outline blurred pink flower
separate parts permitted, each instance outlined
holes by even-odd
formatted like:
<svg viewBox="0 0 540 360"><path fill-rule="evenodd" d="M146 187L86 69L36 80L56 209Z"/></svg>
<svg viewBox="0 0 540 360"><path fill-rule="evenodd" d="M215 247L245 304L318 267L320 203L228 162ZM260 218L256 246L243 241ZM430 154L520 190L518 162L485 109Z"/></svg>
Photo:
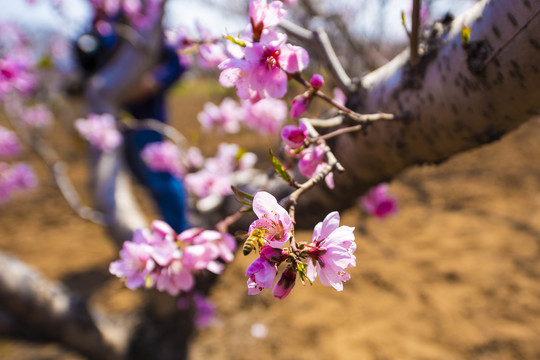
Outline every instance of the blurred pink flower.
<svg viewBox="0 0 540 360"><path fill-rule="evenodd" d="M388 190L388 184L382 183L373 188L365 195L359 200L364 209L371 215L375 216L379 218L384 218L391 215L398 213L397 199L394 197L389 195Z"/></svg>
<svg viewBox="0 0 540 360"><path fill-rule="evenodd" d="M353 254L356 249L356 245L354 235L354 228L346 226L339 226L340 217L338 212L332 212L326 216L326 218L315 226L312 241L312 243L307 245L310 249L309 254L312 260L308 262L306 273L307 277L313 282L316 278L318 274L322 284L326 286L333 286L338 292L343 290L343 282L349 280L350 276L344 269L356 266L356 259Z"/></svg>
<svg viewBox="0 0 540 360"><path fill-rule="evenodd" d="M0 204L3 204L11 200L14 196L25 192L35 187L38 183L38 179L35 173L31 167L24 163L19 163L9 164L0 162Z"/></svg>
<svg viewBox="0 0 540 360"><path fill-rule="evenodd" d="M277 26L286 15L286 10L282 9L282 1L273 1L269 4L267 4L267 0L253 0L250 2L249 9L250 20L255 40L256 39L260 38L262 31L265 29Z"/></svg>
<svg viewBox="0 0 540 360"><path fill-rule="evenodd" d="M11 131L4 127L0 126L0 157L6 158L15 156L21 153L21 145L15 132Z"/></svg>
<svg viewBox="0 0 540 360"><path fill-rule="evenodd" d="M141 152L141 157L144 162L152 171L159 172L167 172L177 177L182 177L184 173L181 161L181 155L179 149L174 143L167 141L163 142L155 142L147 144Z"/></svg>
<svg viewBox="0 0 540 360"><path fill-rule="evenodd" d="M199 148L195 147L191 147L187 149L186 159L187 167L190 169L196 169L201 168L204 164L204 158Z"/></svg>
<svg viewBox="0 0 540 360"><path fill-rule="evenodd" d="M96 114L89 114L87 119L77 119L75 122L75 127L83 138L84 138L90 142L92 146L102 151L111 151L119 146L122 142L122 136L116 127L115 120L113 116L109 114L104 114L100 115Z"/></svg>
<svg viewBox="0 0 540 360"><path fill-rule="evenodd" d="M222 196L232 194L231 185L231 181L227 173L227 176L220 176L220 174L207 169L203 169L195 173L190 173L186 175L184 179L186 186L189 190L192 193L199 198L204 198L211 195L215 195Z"/></svg>
<svg viewBox="0 0 540 360"><path fill-rule="evenodd" d="M257 132L263 134L277 134L286 119L287 113L287 106L286 101L270 98L260 100L254 103L247 101L243 102L245 111L244 122L248 127Z"/></svg>
<svg viewBox="0 0 540 360"><path fill-rule="evenodd" d="M155 264L154 260L151 257L151 248L149 244L127 241L123 243L123 247L120 253L120 260L110 263L109 270L114 276L125 278L127 287L133 290L139 287L145 286L146 282L146 277L154 270Z"/></svg>
<svg viewBox="0 0 540 360"><path fill-rule="evenodd" d="M294 118L301 116L307 109L311 101L311 97L306 93L305 93L298 95L293 98L290 111L290 116Z"/></svg>
<svg viewBox="0 0 540 360"><path fill-rule="evenodd" d="M215 69L222 62L227 59L227 56L225 48L222 42L215 41L220 37L212 34L210 30L204 26L200 21L197 21L195 25L199 34L201 44L198 49L198 56L199 64L202 68L211 69Z"/></svg>
<svg viewBox="0 0 540 360"><path fill-rule="evenodd" d="M167 266L162 268L155 272L152 277L155 283L156 289L159 291L167 291L172 296L176 296L182 291L188 291L193 288L195 281L193 274L190 271L184 264L181 259L174 258Z"/></svg>
<svg viewBox="0 0 540 360"><path fill-rule="evenodd" d="M194 273L205 269L218 274L223 268L223 264L216 260L220 259L229 263L233 258L233 253L236 243L231 235L220 233L216 231L193 228L176 235L173 229L165 222L157 220L152 223L152 231L148 229L140 229L134 232L132 241L126 241L120 253L121 259L112 263L109 268L110 272L118 277L126 279L126 284L131 290L140 287L154 287L159 291L165 291L174 296L183 291L189 291L194 287Z"/></svg>
<svg viewBox="0 0 540 360"><path fill-rule="evenodd" d="M311 146L300 153L301 157L298 163L298 167L301 174L309 178L313 177L316 174L323 170L323 168L327 165L324 161L325 153L325 144L320 144L316 146ZM330 189L334 188L333 174L331 171L325 178L325 183Z"/></svg>
<svg viewBox="0 0 540 360"><path fill-rule="evenodd" d="M14 91L18 91L24 94L28 94L30 92L36 87L37 81L36 77L30 72L29 65L29 59L23 55L22 57L15 57L15 56L0 58L0 99L7 94Z"/></svg>
<svg viewBox="0 0 540 360"><path fill-rule="evenodd" d="M208 327L214 319L216 311L215 305L211 302L204 296L199 294L194 294L193 298L196 310L194 318L195 325L200 328Z"/></svg>
<svg viewBox="0 0 540 360"><path fill-rule="evenodd" d="M234 144L221 143L218 147L218 151L214 157L206 159L204 163L203 168L196 172L187 174L184 179L186 186L190 192L199 198L204 198L211 195L224 196L232 193L231 186L245 175L249 173L256 161L256 155L242 150L238 145Z"/></svg>
<svg viewBox="0 0 540 360"><path fill-rule="evenodd" d="M345 106L346 100L346 96L344 92L339 88L335 87L333 91L333 96L334 96L333 100L340 105Z"/></svg>
<svg viewBox="0 0 540 360"><path fill-rule="evenodd" d="M20 119L25 123L30 126L37 128L42 128L47 127L51 125L53 120L53 115L49 108L44 104L36 104L36 105L24 108L20 115Z"/></svg>
<svg viewBox="0 0 540 360"><path fill-rule="evenodd" d="M224 98L219 107L212 103L208 102L204 105L204 111L198 114L198 119L203 129L207 131L213 128L216 128L227 133L237 133L240 129L240 120L244 117L245 111L237 102L230 98Z"/></svg>

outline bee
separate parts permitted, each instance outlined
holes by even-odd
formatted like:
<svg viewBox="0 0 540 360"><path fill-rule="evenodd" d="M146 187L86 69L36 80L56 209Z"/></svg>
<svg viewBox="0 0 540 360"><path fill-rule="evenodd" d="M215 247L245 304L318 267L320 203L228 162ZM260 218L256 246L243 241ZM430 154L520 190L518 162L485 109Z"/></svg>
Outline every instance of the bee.
<svg viewBox="0 0 540 360"><path fill-rule="evenodd" d="M243 235L246 239L243 246L243 254L246 255L250 254L254 250L256 246L261 247L263 246L263 240L267 234L263 228L256 228L250 232Z"/></svg>

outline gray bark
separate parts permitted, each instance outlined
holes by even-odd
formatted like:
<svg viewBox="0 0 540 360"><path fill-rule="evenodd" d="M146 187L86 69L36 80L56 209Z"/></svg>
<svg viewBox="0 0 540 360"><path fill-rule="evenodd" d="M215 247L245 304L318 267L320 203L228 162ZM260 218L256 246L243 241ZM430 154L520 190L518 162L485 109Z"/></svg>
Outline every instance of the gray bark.
<svg viewBox="0 0 540 360"><path fill-rule="evenodd" d="M5 314L0 313L0 333L35 340L57 342L82 354L90 359L109 360L122 359L128 337L128 326L115 325L97 311L90 308L84 300L73 294L61 284L47 280L35 270L13 257L0 253L0 307Z"/></svg>

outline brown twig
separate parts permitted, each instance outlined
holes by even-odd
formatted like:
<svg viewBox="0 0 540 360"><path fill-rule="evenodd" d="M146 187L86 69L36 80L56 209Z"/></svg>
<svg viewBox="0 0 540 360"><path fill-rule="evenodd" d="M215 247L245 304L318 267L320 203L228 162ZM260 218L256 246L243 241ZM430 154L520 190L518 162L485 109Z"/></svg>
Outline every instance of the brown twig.
<svg viewBox="0 0 540 360"><path fill-rule="evenodd" d="M412 22L410 36L410 61L412 66L418 65L419 60L419 38L420 18L420 14L421 0L413 0L412 17Z"/></svg>
<svg viewBox="0 0 540 360"><path fill-rule="evenodd" d="M530 24L540 13L540 7L525 23L522 27L518 30L500 47L484 62L480 68L480 72L482 70L494 60L510 43L516 39L518 35L526 29Z"/></svg>

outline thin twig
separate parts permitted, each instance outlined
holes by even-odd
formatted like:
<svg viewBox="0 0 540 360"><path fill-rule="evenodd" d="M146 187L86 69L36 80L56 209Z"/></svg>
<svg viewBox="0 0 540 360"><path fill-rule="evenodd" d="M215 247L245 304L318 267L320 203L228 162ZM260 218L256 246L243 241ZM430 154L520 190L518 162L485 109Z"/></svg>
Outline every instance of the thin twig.
<svg viewBox="0 0 540 360"><path fill-rule="evenodd" d="M28 147L34 151L47 167L51 173L55 183L64 198L70 207L77 215L83 219L99 225L106 226L107 224L103 213L83 204L80 197L68 175L67 166L60 158L56 151L43 140L39 134L30 134L29 131L22 126L9 115L7 117L12 125Z"/></svg>
<svg viewBox="0 0 540 360"><path fill-rule="evenodd" d="M301 195L310 189L322 180L332 171L332 166L327 164L322 170L307 181L303 183L301 187L292 192L288 197L284 199L286 204L289 208L289 214L291 218L294 222L295 216L295 210L298 199Z"/></svg>
<svg viewBox="0 0 540 360"><path fill-rule="evenodd" d="M419 60L419 52L418 54L419 40L420 14L421 0L413 0L412 17L412 21L410 37L410 61L412 66L418 65Z"/></svg>
<svg viewBox="0 0 540 360"><path fill-rule="evenodd" d="M244 215L244 210L248 210L249 206L244 206L236 212L220 221L215 225L215 229L220 232L222 233L226 233L228 232L228 228L237 221Z"/></svg>
<svg viewBox="0 0 540 360"><path fill-rule="evenodd" d="M336 116L331 118L325 119L317 119L307 118L305 119L315 127L322 128L326 128L339 126L343 124L343 116L339 115L341 116Z"/></svg>
<svg viewBox="0 0 540 360"><path fill-rule="evenodd" d="M122 120L121 124L129 129L149 129L158 132L166 137L175 143L176 145L185 150L188 146L188 143L186 139L178 130L171 126L167 124L152 118L144 119L139 119L127 118Z"/></svg>
<svg viewBox="0 0 540 360"><path fill-rule="evenodd" d="M346 73L333 48L326 32L321 28L314 32L303 28L289 21L284 20L280 25L287 33L290 33L297 37L315 45L319 51L320 54L324 59L326 66L341 89L347 92L352 91L352 82L350 78Z"/></svg>
<svg viewBox="0 0 540 360"><path fill-rule="evenodd" d="M482 70L494 60L510 43L516 39L518 35L526 29L530 24L540 13L540 7L526 22L522 27L518 30L500 47L484 62L480 68L480 72Z"/></svg>
<svg viewBox="0 0 540 360"><path fill-rule="evenodd" d="M338 129L332 132L322 135L321 135L317 138L313 139L313 141L325 140L325 141L334 137L345 134L347 133L360 131L362 129L362 125L354 125L356 126L352 126Z"/></svg>
<svg viewBox="0 0 540 360"><path fill-rule="evenodd" d="M341 172L345 171L344 167L341 165L333 153L324 140L323 141L323 142L325 146L325 152L328 162L332 169L336 169L337 171ZM299 120L302 121L305 125L307 129L308 133L312 138L316 138L320 137L320 135L308 120L304 119Z"/></svg>
<svg viewBox="0 0 540 360"><path fill-rule="evenodd" d="M313 33L315 42L317 43L321 50L321 53L323 56L328 68L332 74L337 83L339 88L343 89L345 91L350 91L353 89L351 87L352 83L351 78L347 74L337 56L329 38L326 32L323 28L319 28Z"/></svg>
<svg viewBox="0 0 540 360"><path fill-rule="evenodd" d="M365 114L361 114L354 112L347 112L339 111L340 114L348 117L352 120L360 123L364 123L373 122L381 120L395 120L401 118L401 116L397 116L393 114L386 113Z"/></svg>

